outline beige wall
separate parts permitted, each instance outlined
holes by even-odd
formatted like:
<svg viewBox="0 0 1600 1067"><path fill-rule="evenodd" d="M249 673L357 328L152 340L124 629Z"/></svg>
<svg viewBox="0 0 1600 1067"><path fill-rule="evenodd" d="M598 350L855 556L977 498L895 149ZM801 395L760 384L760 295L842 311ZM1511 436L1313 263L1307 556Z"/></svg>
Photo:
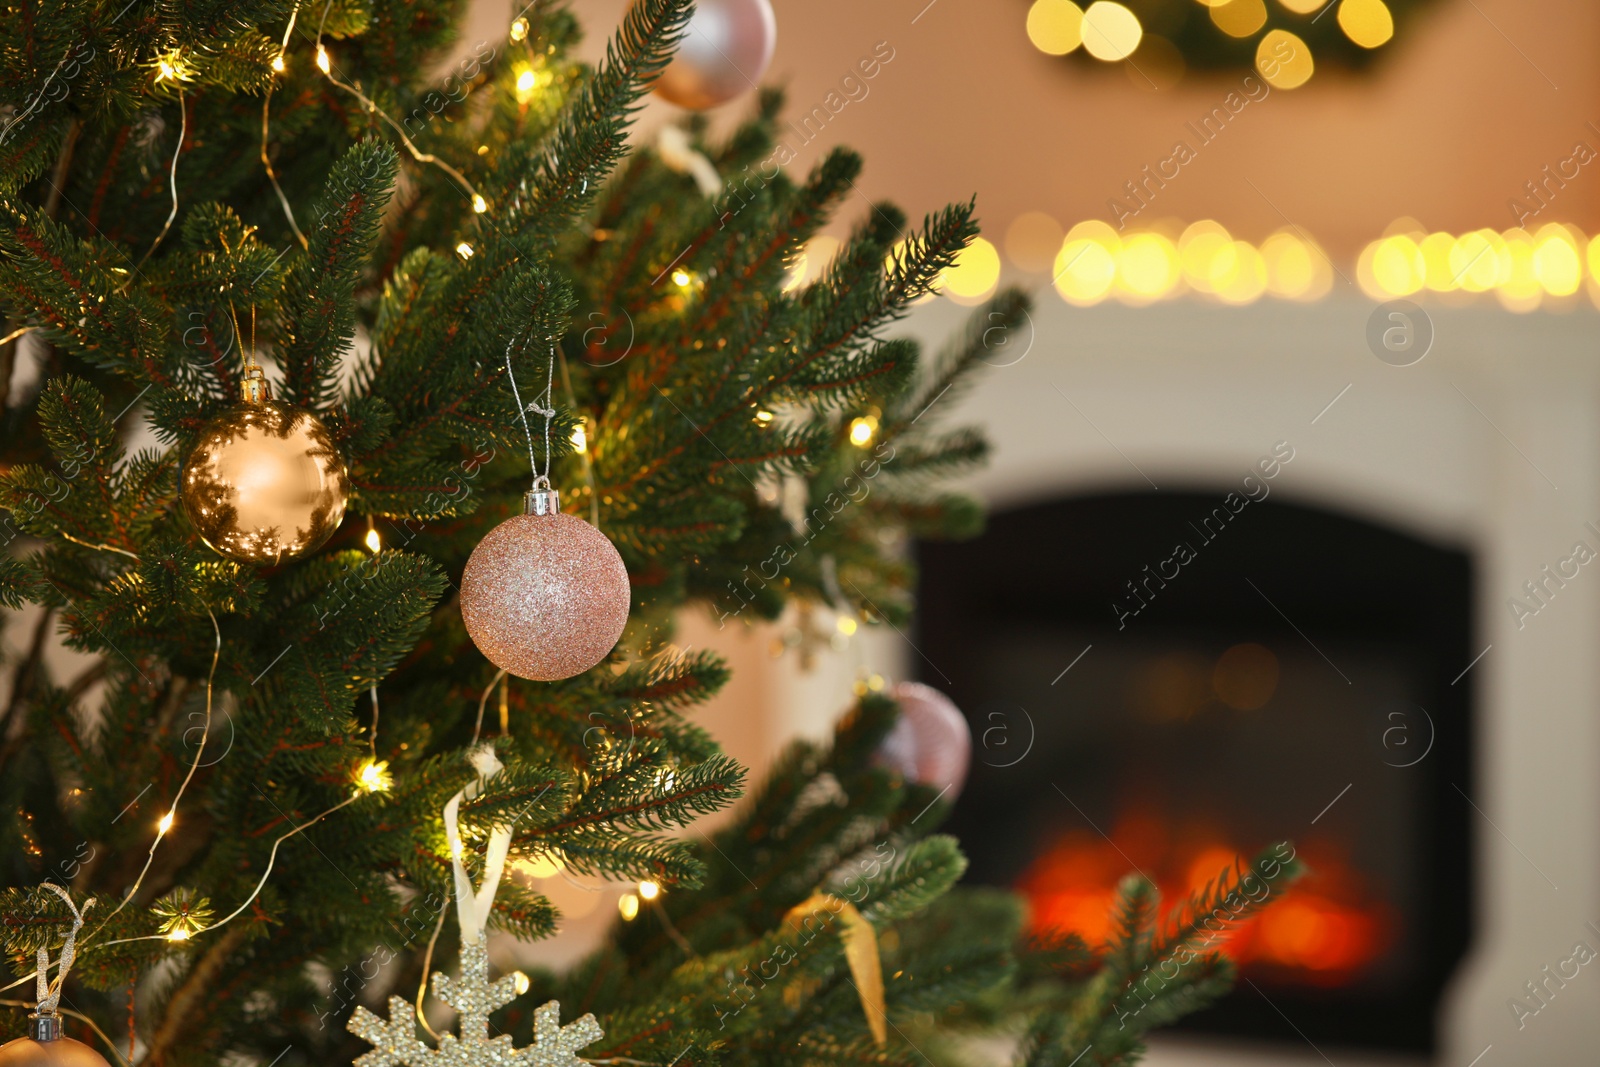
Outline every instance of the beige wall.
<svg viewBox="0 0 1600 1067"><path fill-rule="evenodd" d="M1586 0L1436 0L1399 34L1369 77L1322 68L1307 86L1251 104L1166 187L1144 217L1215 218L1246 239L1258 240L1291 219L1345 260L1397 218L1412 215L1433 230L1512 226L1506 202L1547 165L1566 159L1579 138L1599 149L1600 79L1600 5ZM792 168L804 168L832 144L848 144L866 154L863 197L893 199L914 216L974 194L991 240L1024 211L1042 210L1067 223L1108 214L1106 202L1145 166L1167 157L1186 124L1216 107L1239 79L1191 74L1176 88L1157 93L1135 88L1120 68L1067 63L1038 54L1024 36L1025 0L782 0L776 0L779 46L768 79L788 85L793 112L809 111L882 40L895 51L864 99L846 106L817 139L802 147ZM1574 222L1592 234L1600 225L1600 165L1590 165L1540 220ZM626 7L624 0L573 0L588 30L587 54L597 54ZM468 36L492 40L503 34L510 10L507 0L479 0ZM646 126L679 111L657 104L645 115Z"/></svg>

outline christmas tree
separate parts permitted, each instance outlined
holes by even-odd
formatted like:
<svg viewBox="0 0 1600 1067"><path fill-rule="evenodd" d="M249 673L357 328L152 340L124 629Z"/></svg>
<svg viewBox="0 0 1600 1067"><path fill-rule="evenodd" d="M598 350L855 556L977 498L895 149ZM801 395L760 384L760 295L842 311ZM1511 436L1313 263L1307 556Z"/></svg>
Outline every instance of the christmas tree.
<svg viewBox="0 0 1600 1067"><path fill-rule="evenodd" d="M20 2L0 21L0 310L0 392L10 392L22 354L40 373L6 400L0 602L42 606L13 664L0 729L0 922L11 971L0 1036L23 1034L32 987L71 939L76 961L57 989L66 1030L117 1063L489 1062L485 1034L505 1035L530 1061L662 1065L967 1063L972 1035L1011 1036L1018 1064L1122 1064L1138 1057L1140 1035L1218 997L1231 983L1219 939L1297 873L1281 852L1233 869L1170 911L1142 877L1122 883L1113 941L1087 946L1068 931L1030 933L1015 895L958 885L965 864L955 841L934 832L951 799L875 758L898 713L894 699L866 690L826 745L795 744L715 835L682 830L741 798L745 774L689 716L727 680L719 657L672 648L673 614L688 606L740 625L810 603L901 626L912 610L905 540L974 533L980 510L940 481L984 457L980 433L939 427L993 330L1021 320L1025 297L1001 293L934 359L884 332L937 282L976 231L971 203L910 223L894 206L874 203L821 277L796 285L796 257L853 195L860 159L837 149L802 178L773 165L780 92L753 95L748 120L721 139L697 116L660 149L627 146L630 119L685 29L690 0L639 0L593 69L569 58L579 27L559 4L534 2L494 42L452 52L462 4L448 0ZM631 591L627 632L597 667L554 682L513 680L478 653L463 623L460 586L469 555L541 474L620 551ZM217 422L260 394L258 360L274 396L336 486L299 541L193 497L186 462ZM649 883L644 910L575 970L474 986L484 946L454 921L484 882L487 929L539 940L560 922L548 900L498 871L506 854L589 877ZM463 1020L436 1052L420 1011L429 975ZM52 677L43 652L55 638L95 658L76 676Z"/></svg>

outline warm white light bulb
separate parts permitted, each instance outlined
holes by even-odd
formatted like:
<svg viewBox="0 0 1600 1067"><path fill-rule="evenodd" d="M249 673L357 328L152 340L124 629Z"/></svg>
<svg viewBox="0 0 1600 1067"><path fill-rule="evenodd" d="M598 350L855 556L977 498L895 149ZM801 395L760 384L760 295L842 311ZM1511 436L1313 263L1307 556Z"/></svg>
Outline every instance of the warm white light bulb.
<svg viewBox="0 0 1600 1067"><path fill-rule="evenodd" d="M365 543L369 550L375 554L381 550L381 540L379 535L375 528L369 528L364 539Z"/></svg>
<svg viewBox="0 0 1600 1067"><path fill-rule="evenodd" d="M271 62L271 66L274 71L280 73L284 72L286 68L285 55L281 52L275 56Z"/></svg>
<svg viewBox="0 0 1600 1067"><path fill-rule="evenodd" d="M632 893L622 895L618 902L619 912L624 921L631 921L637 917L639 910L639 897Z"/></svg>
<svg viewBox="0 0 1600 1067"><path fill-rule="evenodd" d="M645 900L653 900L657 898L662 890L659 884L653 881L646 880L639 883L638 890L638 895Z"/></svg>
<svg viewBox="0 0 1600 1067"><path fill-rule="evenodd" d="M172 930L166 934L166 939L171 942L181 942L189 940L193 934L186 928L181 926Z"/></svg>
<svg viewBox="0 0 1600 1067"><path fill-rule="evenodd" d="M517 995L522 995L526 993L530 987L531 983L529 976L521 970L513 972L514 989Z"/></svg>
<svg viewBox="0 0 1600 1067"><path fill-rule="evenodd" d="M455 250L459 257L464 260L469 259L474 254L474 250L470 244L466 242L461 242L456 246Z"/></svg>
<svg viewBox="0 0 1600 1067"><path fill-rule="evenodd" d="M160 819L158 826L158 833L162 835L166 834L171 828L175 821L175 812L170 811Z"/></svg>
<svg viewBox="0 0 1600 1067"><path fill-rule="evenodd" d="M392 787L392 778L388 771L387 761L375 761L369 759L357 769L356 780L359 790L366 792L386 792Z"/></svg>
<svg viewBox="0 0 1600 1067"><path fill-rule="evenodd" d="M509 37L512 42L520 42L526 39L528 33L529 25L528 20L522 17L518 17L510 24Z"/></svg>
<svg viewBox="0 0 1600 1067"><path fill-rule="evenodd" d="M318 68L325 74L331 73L331 61L328 53L323 45L317 44L315 61Z"/></svg>

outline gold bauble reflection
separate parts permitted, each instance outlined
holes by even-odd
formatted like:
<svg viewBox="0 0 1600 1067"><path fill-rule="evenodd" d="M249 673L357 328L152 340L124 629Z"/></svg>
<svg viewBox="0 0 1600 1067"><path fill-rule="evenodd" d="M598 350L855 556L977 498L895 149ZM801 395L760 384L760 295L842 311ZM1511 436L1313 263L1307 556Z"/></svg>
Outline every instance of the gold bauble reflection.
<svg viewBox="0 0 1600 1067"><path fill-rule="evenodd" d="M182 501L188 517L208 545L225 556L247 563L272 564L310 552L324 543L341 524L349 492L346 467L325 426L311 413L268 400L257 403L244 403L209 423L185 464L182 477Z"/></svg>

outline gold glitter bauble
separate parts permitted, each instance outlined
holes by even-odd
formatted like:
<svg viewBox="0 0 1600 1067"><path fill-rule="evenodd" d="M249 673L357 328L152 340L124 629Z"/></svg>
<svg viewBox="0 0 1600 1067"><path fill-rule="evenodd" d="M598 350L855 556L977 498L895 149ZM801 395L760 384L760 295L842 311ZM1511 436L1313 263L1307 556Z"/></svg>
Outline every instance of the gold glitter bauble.
<svg viewBox="0 0 1600 1067"><path fill-rule="evenodd" d="M28 1018L28 1035L0 1045L0 1067L108 1067L106 1060L86 1044L64 1036L61 1030L61 1017L52 1009L30 1014ZM70 944L65 950L63 969L70 967L72 951ZM72 933L75 940L77 925ZM44 958L42 949L39 958Z"/></svg>
<svg viewBox="0 0 1600 1067"><path fill-rule="evenodd" d="M630 587L626 569L615 547L599 530L577 517L560 513L554 491L528 493L529 513L506 520L489 533L474 550L463 573L460 598L463 621L474 643L491 662L520 678L551 682L580 674L601 661L617 643L628 618Z"/></svg>
<svg viewBox="0 0 1600 1067"><path fill-rule="evenodd" d="M63 1037L41 1042L24 1036L0 1046L0 1067L108 1067L107 1061L90 1047L71 1038Z"/></svg>
<svg viewBox="0 0 1600 1067"><path fill-rule="evenodd" d="M247 380L245 402L209 423L185 463L182 476L182 501L187 515L207 544L219 553L244 563L273 564L313 551L327 541L342 522L348 493L348 478L344 462L324 425L308 412L272 401L261 379Z"/></svg>

